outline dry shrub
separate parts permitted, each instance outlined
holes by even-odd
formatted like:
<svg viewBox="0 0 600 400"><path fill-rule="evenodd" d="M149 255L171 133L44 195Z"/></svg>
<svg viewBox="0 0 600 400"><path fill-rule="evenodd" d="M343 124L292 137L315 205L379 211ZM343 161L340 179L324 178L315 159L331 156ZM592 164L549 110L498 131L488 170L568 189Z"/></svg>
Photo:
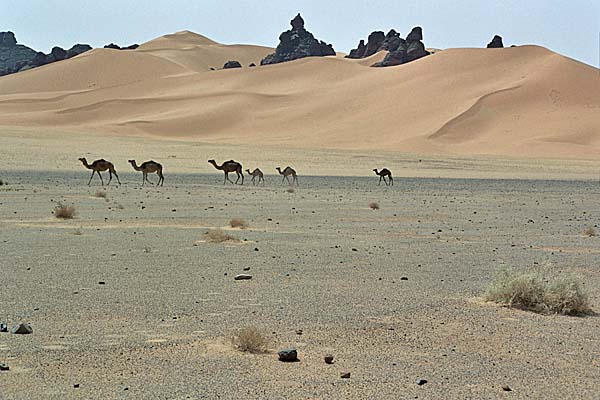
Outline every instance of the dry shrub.
<svg viewBox="0 0 600 400"><path fill-rule="evenodd" d="M544 314L583 315L591 312L587 295L583 289L579 280L571 275L563 275L550 279L540 273L516 273L506 268L500 272L488 289L485 296L486 300L512 307Z"/></svg>
<svg viewBox="0 0 600 400"><path fill-rule="evenodd" d="M590 237L596 236L597 234L594 228L592 227L588 227L584 232L584 234Z"/></svg>
<svg viewBox="0 0 600 400"><path fill-rule="evenodd" d="M372 209L375 210L379 210L380 208L379 203L377 202L371 202L367 205Z"/></svg>
<svg viewBox="0 0 600 400"><path fill-rule="evenodd" d="M245 220L240 218L235 218L230 220L230 226L233 228L239 228L244 229L249 227L249 223Z"/></svg>
<svg viewBox="0 0 600 400"><path fill-rule="evenodd" d="M106 192L104 191L98 191L95 193L95 197L102 198L106 198L107 196Z"/></svg>
<svg viewBox="0 0 600 400"><path fill-rule="evenodd" d="M72 219L76 214L76 210L74 206L70 205L69 206L60 204L54 209L54 214L56 218L67 219Z"/></svg>
<svg viewBox="0 0 600 400"><path fill-rule="evenodd" d="M289 188L285 191L287 191L287 193L295 193L295 189L293 188Z"/></svg>
<svg viewBox="0 0 600 400"><path fill-rule="evenodd" d="M0 186L4 185L4 182L1 178L0 181Z"/></svg>
<svg viewBox="0 0 600 400"><path fill-rule="evenodd" d="M221 243L231 241L237 241L237 238L225 232L220 229L212 229L204 233L206 241L210 243Z"/></svg>
<svg viewBox="0 0 600 400"><path fill-rule="evenodd" d="M234 347L240 351L252 353L262 353L267 352L269 341L256 327L249 327L241 329L232 335L231 342Z"/></svg>

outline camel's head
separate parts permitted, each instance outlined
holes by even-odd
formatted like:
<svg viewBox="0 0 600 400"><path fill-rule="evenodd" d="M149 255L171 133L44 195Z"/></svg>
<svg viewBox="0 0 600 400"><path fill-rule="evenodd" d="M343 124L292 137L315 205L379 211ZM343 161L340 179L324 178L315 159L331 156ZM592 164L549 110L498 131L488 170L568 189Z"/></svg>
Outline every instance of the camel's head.
<svg viewBox="0 0 600 400"><path fill-rule="evenodd" d="M280 167L276 167L276 170L279 172L281 172L281 168Z"/></svg>
<svg viewBox="0 0 600 400"><path fill-rule="evenodd" d="M131 164L135 164L136 162L136 161L132 159L133 160L129 160L127 161Z"/></svg>
<svg viewBox="0 0 600 400"><path fill-rule="evenodd" d="M373 170L377 175L378 170L377 169L373 169Z"/></svg>
<svg viewBox="0 0 600 400"><path fill-rule="evenodd" d="M79 161L83 163L87 162L86 161L86 158L84 157L80 157L82 158L78 158Z"/></svg>
<svg viewBox="0 0 600 400"><path fill-rule="evenodd" d="M208 160L208 163L215 164L216 163L214 159L210 159L212 160Z"/></svg>
<svg viewBox="0 0 600 400"><path fill-rule="evenodd" d="M248 169L244 170L249 174L250 174L250 170Z"/></svg>

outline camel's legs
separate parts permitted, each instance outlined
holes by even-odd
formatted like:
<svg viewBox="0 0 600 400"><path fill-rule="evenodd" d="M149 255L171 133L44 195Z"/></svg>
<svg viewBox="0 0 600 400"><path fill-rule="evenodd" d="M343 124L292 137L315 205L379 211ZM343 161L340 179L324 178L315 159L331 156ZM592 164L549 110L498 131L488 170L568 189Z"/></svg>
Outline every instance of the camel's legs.
<svg viewBox="0 0 600 400"><path fill-rule="evenodd" d="M100 172L101 171L97 171L97 174L100 178L102 183L102 187L104 185L102 176Z"/></svg>
<svg viewBox="0 0 600 400"><path fill-rule="evenodd" d="M120 181L118 175L115 170L111 171L113 172L116 178L119 185L122 183Z"/></svg>
<svg viewBox="0 0 600 400"><path fill-rule="evenodd" d="M261 180L263 184L264 186L264 181L265 183L264 178L265 177L261 176L259 178L259 184Z"/></svg>
<svg viewBox="0 0 600 400"><path fill-rule="evenodd" d="M285 177L289 185L293 185L292 184L289 178L289 175L285 175Z"/></svg>
<svg viewBox="0 0 600 400"><path fill-rule="evenodd" d="M234 182L229 179L228 174L228 172L225 172L225 178L224 183L225 185L227 180L228 181L233 184Z"/></svg>
<svg viewBox="0 0 600 400"><path fill-rule="evenodd" d="M235 184L238 184L238 182L240 178L240 173L236 171L236 174L237 178L235 182ZM243 185L243 180L242 183Z"/></svg>
<svg viewBox="0 0 600 400"><path fill-rule="evenodd" d="M112 179L112 173L109 169L108 173L109 171L109 182L108 180L107 186L109 185Z"/></svg>
<svg viewBox="0 0 600 400"><path fill-rule="evenodd" d="M153 182L151 182L148 178L148 173L146 172L143 173L145 181L151 184L152 185L154 185Z"/></svg>
<svg viewBox="0 0 600 400"><path fill-rule="evenodd" d="M297 175L293 175L293 182L295 182L298 187L299 185Z"/></svg>
<svg viewBox="0 0 600 400"><path fill-rule="evenodd" d="M380 179L378 185L378 187L381 183L381 179L382 181L383 176L380 175Z"/></svg>
<svg viewBox="0 0 600 400"><path fill-rule="evenodd" d="M393 186L393 179L391 175L389 177L390 185Z"/></svg>
<svg viewBox="0 0 600 400"><path fill-rule="evenodd" d="M160 176L159 177L160 186L163 186L164 181L164 177L161 170L156 173ZM157 184L158 186L158 183Z"/></svg>
<svg viewBox="0 0 600 400"><path fill-rule="evenodd" d="M88 187L91 183L91 181L96 171L94 169L93 171L90 178L88 182Z"/></svg>

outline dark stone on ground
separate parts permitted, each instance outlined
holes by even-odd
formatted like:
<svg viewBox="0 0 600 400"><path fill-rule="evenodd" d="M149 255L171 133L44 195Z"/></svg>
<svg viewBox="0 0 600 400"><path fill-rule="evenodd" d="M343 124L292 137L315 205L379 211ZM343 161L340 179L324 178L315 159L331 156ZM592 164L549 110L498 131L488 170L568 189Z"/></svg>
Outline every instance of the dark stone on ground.
<svg viewBox="0 0 600 400"><path fill-rule="evenodd" d="M502 387L503 391L506 391L509 392L513 390L507 385L506 385Z"/></svg>
<svg viewBox="0 0 600 400"><path fill-rule="evenodd" d="M290 348L286 349L283 349L278 352L278 356L280 361L285 362L294 362L298 361L297 352L298 351L294 348Z"/></svg>
<svg viewBox="0 0 600 400"><path fill-rule="evenodd" d="M0 332L8 332L8 328L7 323L0 323Z"/></svg>
<svg viewBox="0 0 600 400"><path fill-rule="evenodd" d="M0 371L9 371L10 369L10 368L7 364L3 363L0 363Z"/></svg>
<svg viewBox="0 0 600 400"><path fill-rule="evenodd" d="M252 279L252 275L246 274L239 274L234 277L234 280L248 280Z"/></svg>
<svg viewBox="0 0 600 400"><path fill-rule="evenodd" d="M502 37L498 35L495 35L490 43L487 44L487 48L502 48L504 47Z"/></svg>
<svg viewBox="0 0 600 400"><path fill-rule="evenodd" d="M417 379L416 384L420 386L421 386L427 383L428 381L424 379Z"/></svg>
<svg viewBox="0 0 600 400"><path fill-rule="evenodd" d="M351 372L345 371L341 373L340 377L345 379L349 379L351 376Z"/></svg>
<svg viewBox="0 0 600 400"><path fill-rule="evenodd" d="M324 356L324 360L326 364L333 364L334 356L330 354L328 354Z"/></svg>
<svg viewBox="0 0 600 400"><path fill-rule="evenodd" d="M29 324L25 323L21 323L21 324L16 325L11 329L12 334L32 334L33 330Z"/></svg>
<svg viewBox="0 0 600 400"><path fill-rule="evenodd" d="M249 67L256 67L256 64L255 63L251 63L250 62Z"/></svg>
<svg viewBox="0 0 600 400"><path fill-rule="evenodd" d="M267 56L261 61L261 65L269 65L303 58L313 56L325 56L336 55L335 51L331 45L319 40L315 39L313 35L304 28L304 21L299 13L291 22L292 29L282 33L279 38L280 42L277 47L275 52Z"/></svg>
<svg viewBox="0 0 600 400"><path fill-rule="evenodd" d="M224 64L223 69L229 69L238 68L242 68L242 66L239 61L231 60Z"/></svg>

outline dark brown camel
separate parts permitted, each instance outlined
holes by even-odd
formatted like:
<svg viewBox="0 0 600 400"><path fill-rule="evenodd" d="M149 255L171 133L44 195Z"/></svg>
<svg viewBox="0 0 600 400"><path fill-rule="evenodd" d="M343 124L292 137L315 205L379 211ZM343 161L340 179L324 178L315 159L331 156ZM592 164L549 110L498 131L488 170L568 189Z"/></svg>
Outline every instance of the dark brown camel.
<svg viewBox="0 0 600 400"><path fill-rule="evenodd" d="M385 168L378 172L377 168L372 170L381 177L380 178L378 185L380 185L382 178L386 185L386 186L391 185L393 186L393 180L392 176L391 171L386 168ZM389 183L386 179L386 176L389 177Z"/></svg>
<svg viewBox="0 0 600 400"><path fill-rule="evenodd" d="M208 162L212 164L216 169L224 171L225 176L224 181L225 185L227 180L232 183L237 184L240 178L240 176L242 180L241 185L243 185L244 180L244 176L242 172L242 165L234 160L230 160L225 162L220 166L213 160L208 160ZM237 179L235 183L228 178L228 174L231 172L235 172L237 175Z"/></svg>
<svg viewBox="0 0 600 400"><path fill-rule="evenodd" d="M143 180L142 187L147 182L153 184L147 177L149 173L157 173L159 177L157 184L158 185L162 186L164 182L164 177L162 173L163 169L161 164L152 160L144 162L138 167L135 160L128 160L128 161L136 171L140 171L143 172Z"/></svg>
<svg viewBox="0 0 600 400"><path fill-rule="evenodd" d="M101 173L103 171L109 171L109 180L107 184L108 186L112 179L113 173L117 179L118 183L121 184L120 180L112 163L103 159L96 160L90 165L87 161L84 157L79 159L85 167L93 171L89 181L88 182L88 187L91 183L91 181L95 173L97 173L101 180L102 186L104 185L103 180Z"/></svg>

